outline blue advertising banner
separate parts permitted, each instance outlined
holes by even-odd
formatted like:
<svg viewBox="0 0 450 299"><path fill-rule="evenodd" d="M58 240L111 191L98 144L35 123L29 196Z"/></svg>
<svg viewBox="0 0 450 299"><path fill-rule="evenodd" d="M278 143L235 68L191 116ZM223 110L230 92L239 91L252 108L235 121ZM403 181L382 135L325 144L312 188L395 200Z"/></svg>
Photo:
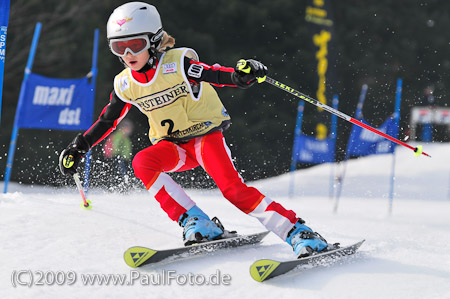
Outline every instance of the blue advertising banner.
<svg viewBox="0 0 450 299"><path fill-rule="evenodd" d="M291 176L289 190L289 197L292 198L294 194L294 172L298 163L306 163L317 164L335 162L335 150L337 131L337 116L333 113L331 124L331 134L326 138L319 139L315 137L303 135L301 132L304 108L304 101L300 99L297 111L297 120L295 129L290 171L292 175ZM337 110L339 100L337 95L333 95L333 108ZM332 166L332 176L330 182L330 190L334 186L333 182L334 176L334 169Z"/></svg>
<svg viewBox="0 0 450 299"><path fill-rule="evenodd" d="M91 85L87 77L79 79L60 79L50 78L31 73L27 79L21 111L19 115L18 126L22 128L69 130L82 130L87 129L92 125L94 101L94 86Z"/></svg>
<svg viewBox="0 0 450 299"><path fill-rule="evenodd" d="M295 147L298 151L296 156L297 160L296 162L310 163L317 164L330 162L334 162L335 140L334 138L328 138L320 140L312 136L308 136L301 134L295 141Z"/></svg>
<svg viewBox="0 0 450 299"><path fill-rule="evenodd" d="M348 152L348 156L365 156L373 154L380 154L393 153L396 145L392 142L376 134L362 128L358 126L353 126L351 134L349 139ZM393 117L389 117L378 129L378 130L391 136L398 136L398 125ZM368 124L364 119L361 119L361 122Z"/></svg>

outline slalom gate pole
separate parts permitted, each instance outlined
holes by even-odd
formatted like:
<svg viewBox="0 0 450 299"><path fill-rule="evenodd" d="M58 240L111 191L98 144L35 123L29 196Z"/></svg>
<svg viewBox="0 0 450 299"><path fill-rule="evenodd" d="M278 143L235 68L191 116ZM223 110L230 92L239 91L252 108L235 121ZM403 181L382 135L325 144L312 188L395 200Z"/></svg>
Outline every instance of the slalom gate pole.
<svg viewBox="0 0 450 299"><path fill-rule="evenodd" d="M4 193L7 193L8 186L10 179L14 157L16 149L18 136L19 132L19 120L21 113L23 105L27 84L29 76L31 73L35 55L37 48L42 25L40 22L37 22L35 28L34 32L31 46L26 66L24 72L24 77L22 82L17 105L14 119L14 123L12 132L8 154L4 179Z"/></svg>
<svg viewBox="0 0 450 299"><path fill-rule="evenodd" d="M92 203L88 200L86 200L86 198L82 184L78 173L74 173L76 174L73 174L73 177L77 186L79 192L82 198L83 202L81 206L82 206L82 208L90 210L93 207L89 204Z"/></svg>
<svg viewBox="0 0 450 299"><path fill-rule="evenodd" d="M265 83L266 82L295 96L318 107L343 119L358 126L368 130L393 142L397 144L401 145L414 151L416 157L417 156L424 155L428 157L432 157L430 155L422 151L422 146L413 147L405 143L372 127L358 120L351 117L344 113L318 101L313 98L306 95L276 80L269 77L265 77ZM262 78L258 78L258 80L262 79L263 80Z"/></svg>
<svg viewBox="0 0 450 299"><path fill-rule="evenodd" d="M336 197L334 206L333 211L336 215L338 209L340 197L342 192L344 179L345 179L347 166L347 162L350 156L349 151L350 145L353 141L352 135L350 132L350 136L348 141L346 147L345 155L343 163L343 168L336 193ZM368 84L363 84L361 90L355 114L356 119L362 119L363 117L362 115L362 111L367 92L368 88Z"/></svg>

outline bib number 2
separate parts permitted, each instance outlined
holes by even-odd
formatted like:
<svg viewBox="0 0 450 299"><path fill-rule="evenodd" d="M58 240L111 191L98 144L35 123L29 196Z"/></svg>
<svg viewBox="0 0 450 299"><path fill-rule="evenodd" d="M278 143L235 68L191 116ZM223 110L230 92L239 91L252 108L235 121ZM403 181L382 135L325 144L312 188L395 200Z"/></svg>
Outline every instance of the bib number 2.
<svg viewBox="0 0 450 299"><path fill-rule="evenodd" d="M173 131L174 126L174 122L170 119L166 119L161 121L161 126L164 127L165 127L167 123L169 126L168 128L167 135L173 135L171 134L176 133L180 130Z"/></svg>

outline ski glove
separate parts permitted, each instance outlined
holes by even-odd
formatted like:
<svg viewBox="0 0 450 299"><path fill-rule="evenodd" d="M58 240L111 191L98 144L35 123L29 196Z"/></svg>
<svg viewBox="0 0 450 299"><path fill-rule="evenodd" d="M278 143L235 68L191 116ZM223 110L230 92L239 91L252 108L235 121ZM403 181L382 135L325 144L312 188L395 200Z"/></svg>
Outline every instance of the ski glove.
<svg viewBox="0 0 450 299"><path fill-rule="evenodd" d="M71 175L75 174L77 170L76 170L81 160L82 156L88 152L90 148L90 144L89 143L84 136L80 132L76 137L68 146L68 147L61 152L59 159L59 167L62 174L67 175Z"/></svg>
<svg viewBox="0 0 450 299"><path fill-rule="evenodd" d="M265 81L268 70L266 66L260 62L252 59L246 60L242 59L237 62L237 64L235 68L235 72L231 75L233 83L239 87L245 89L250 87L256 82L261 83Z"/></svg>

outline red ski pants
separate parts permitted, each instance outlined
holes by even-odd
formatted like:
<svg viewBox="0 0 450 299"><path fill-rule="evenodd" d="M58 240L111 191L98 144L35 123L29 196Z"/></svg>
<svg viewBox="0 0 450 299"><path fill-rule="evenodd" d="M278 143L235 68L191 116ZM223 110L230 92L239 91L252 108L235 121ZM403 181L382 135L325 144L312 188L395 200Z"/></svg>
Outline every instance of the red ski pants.
<svg viewBox="0 0 450 299"><path fill-rule="evenodd" d="M147 189L154 197L172 220L178 221L181 215L194 206L195 202L165 172L178 172L192 169L201 165L215 182L225 198L243 212L257 218L262 224L285 240L287 233L298 219L293 211L287 210L277 203L260 193L257 189L247 186L233 165L230 151L221 132L214 132L207 135L193 139L183 144L176 144L166 141L162 141L139 152L133 160L133 166L136 176L141 179Z"/></svg>

